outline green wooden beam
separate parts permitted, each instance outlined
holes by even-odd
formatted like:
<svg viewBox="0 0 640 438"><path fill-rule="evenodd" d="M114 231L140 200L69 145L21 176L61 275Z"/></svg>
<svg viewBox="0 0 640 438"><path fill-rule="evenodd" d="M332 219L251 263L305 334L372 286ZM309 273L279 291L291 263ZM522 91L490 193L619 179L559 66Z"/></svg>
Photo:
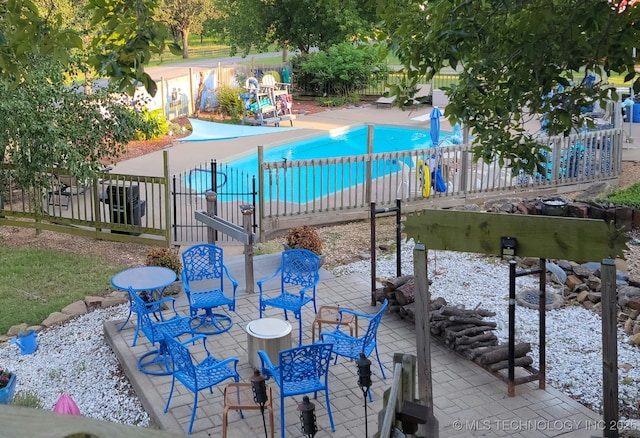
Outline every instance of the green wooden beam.
<svg viewBox="0 0 640 438"><path fill-rule="evenodd" d="M434 250L446 250L497 255L501 255L501 237L512 237L518 240L515 254L520 257L530 257L554 259L565 259L579 262L592 261L599 261L605 258L622 257L628 237L620 230L602 220L532 215L523 215L445 210L425 210L408 216L404 224L404 230L408 236Z"/></svg>

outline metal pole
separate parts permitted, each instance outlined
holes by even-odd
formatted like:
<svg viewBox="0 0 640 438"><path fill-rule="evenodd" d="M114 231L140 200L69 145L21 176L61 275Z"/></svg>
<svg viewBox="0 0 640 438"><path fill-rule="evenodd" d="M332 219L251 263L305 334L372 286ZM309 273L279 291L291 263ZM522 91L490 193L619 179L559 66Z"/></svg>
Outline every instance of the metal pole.
<svg viewBox="0 0 640 438"><path fill-rule="evenodd" d="M539 287L539 357L539 389L544 390L546 387L546 270L546 258L540 258Z"/></svg>
<svg viewBox="0 0 640 438"><path fill-rule="evenodd" d="M177 180L175 175L174 174L172 179L173 193L173 222L172 226L174 230L174 242L178 242L177 215Z"/></svg>
<svg viewBox="0 0 640 438"><path fill-rule="evenodd" d="M508 326L508 396L513 397L515 394L515 318L516 294L515 290L516 276L516 261L512 259L509 263L509 306L508 313L509 317Z"/></svg>
<svg viewBox="0 0 640 438"><path fill-rule="evenodd" d="M376 227L375 221L376 203L375 202L371 202L370 207L370 225L371 231L370 240L371 262L371 306L376 306L377 301L376 297L376 245L375 241Z"/></svg>
<svg viewBox="0 0 640 438"><path fill-rule="evenodd" d="M401 201L398 197L396 200L396 263L397 277L401 277L402 266L401 253L402 255L401 246Z"/></svg>

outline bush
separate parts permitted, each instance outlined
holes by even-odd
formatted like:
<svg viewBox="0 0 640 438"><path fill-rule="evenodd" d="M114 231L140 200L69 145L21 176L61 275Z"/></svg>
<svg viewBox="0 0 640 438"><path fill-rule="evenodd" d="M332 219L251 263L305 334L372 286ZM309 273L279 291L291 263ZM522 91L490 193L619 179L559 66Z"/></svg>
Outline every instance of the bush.
<svg viewBox="0 0 640 438"><path fill-rule="evenodd" d="M170 124L164 115L162 109L158 109L151 111L145 108L140 111L141 121L136 131L139 140L147 140L159 138L164 136L169 133Z"/></svg>
<svg viewBox="0 0 640 438"><path fill-rule="evenodd" d="M368 45L354 45L350 43L342 43L330 47L328 50L304 55L292 59L292 71L296 86L301 92L334 96L348 96L363 90L388 74L388 68L385 62L379 60L378 52L375 47Z"/></svg>
<svg viewBox="0 0 640 438"><path fill-rule="evenodd" d="M291 248L300 248L309 250L318 255L322 255L322 241L316 229L309 226L305 225L303 226L291 228L286 235L286 244Z"/></svg>
<svg viewBox="0 0 640 438"><path fill-rule="evenodd" d="M637 183L626 189L618 190L606 197L606 200L617 205L622 205L635 208L640 208L640 183Z"/></svg>
<svg viewBox="0 0 640 438"><path fill-rule="evenodd" d="M238 97L244 90L244 88L223 86L219 88L217 95L220 111L224 115L236 118L241 116L243 109L243 101Z"/></svg>
<svg viewBox="0 0 640 438"><path fill-rule="evenodd" d="M148 254L146 260L146 266L159 266L168 268L172 270L179 276L182 269L182 264L179 256L176 251L168 248L152 248Z"/></svg>

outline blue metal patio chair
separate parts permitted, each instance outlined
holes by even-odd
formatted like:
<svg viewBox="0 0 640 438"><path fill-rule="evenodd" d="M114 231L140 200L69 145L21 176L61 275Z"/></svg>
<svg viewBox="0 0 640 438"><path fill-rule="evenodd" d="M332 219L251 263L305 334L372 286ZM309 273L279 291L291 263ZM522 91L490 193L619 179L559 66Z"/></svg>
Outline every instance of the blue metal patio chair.
<svg viewBox="0 0 640 438"><path fill-rule="evenodd" d="M332 415L328 389L328 369L331 358L332 344L315 343L310 345L296 347L279 352L279 364L275 367L264 350L258 350L262 363L262 372L268 378L272 376L280 388L280 411L281 437L285 438L284 405L284 397L306 394L312 392L317 399L317 392L324 390L328 414L332 432L336 432Z"/></svg>
<svg viewBox="0 0 640 438"><path fill-rule="evenodd" d="M191 434L197 408L199 390L208 389L213 395L213 386L227 379L233 379L236 383L240 380L237 368L239 359L234 357L222 360L211 355L206 346L206 336L198 335L181 343L165 332L165 342L171 355L173 367L171 388L164 412L168 411L173 393L176 380L180 381L187 389L194 393L194 400L191 418L187 434ZM192 356L185 344L194 343L201 339L207 357L198 363L194 363Z"/></svg>
<svg viewBox="0 0 640 438"><path fill-rule="evenodd" d="M288 321L287 311L291 311L299 322L299 345L302 345L302 318L301 313L302 307L311 302L313 303L314 313L317 313L316 302L316 286L319 280L319 271L322 259L313 252L305 249L297 248L283 251L281 257L281 264L273 274L257 281L259 292L260 319L267 306L283 309L285 317ZM264 294L264 283L280 275L280 295L270 298ZM300 288L294 292L287 290L289 286L293 288Z"/></svg>
<svg viewBox="0 0 640 438"><path fill-rule="evenodd" d="M235 311L236 293L238 283L231 275L223 260L223 249L213 244L199 244L190 247L182 254L183 268L181 275L183 286L189 302L191 317L197 322L194 326L195 333L210 334L218 334L228 331L233 325L232 318L225 314L212 312L214 308L228 306L229 311ZM224 291L225 275L231 283L233 291L230 296Z"/></svg>
<svg viewBox="0 0 640 438"><path fill-rule="evenodd" d="M175 299L171 297L166 298L150 303L143 300L137 293L130 289L128 293L134 307L134 311L138 316L136 329L141 331L153 346L158 344L158 348L142 355L138 360L137 364L140 371L147 374L156 375L166 375L171 374L170 356L168 352L164 336L166 334L173 337L177 337L186 334L194 335L193 331L190 324L191 318L184 316L180 316L175 309ZM160 321L153 321L150 316L152 312L148 311L149 305L151 308L158 309L156 312L162 314L162 306L171 303L171 307L173 311L173 315L169 320L162 316ZM158 365L160 369L154 369Z"/></svg>
<svg viewBox="0 0 640 438"><path fill-rule="evenodd" d="M381 321L384 312L388 306L388 300L385 300L378 312L374 314L367 314L358 312L348 309L339 309L338 314L339 321L341 321L343 314L349 314L356 315L359 319L364 318L369 319L369 324L365 334L359 337L354 337L340 330L340 325L338 324L333 332L321 332L320 337L321 341L333 345L333 353L335 356L335 363L339 355L354 360L358 360L362 352L367 358L374 350L382 375L383 379L387 379L378 353L377 344L377 331ZM370 401L372 398L371 393L369 393Z"/></svg>

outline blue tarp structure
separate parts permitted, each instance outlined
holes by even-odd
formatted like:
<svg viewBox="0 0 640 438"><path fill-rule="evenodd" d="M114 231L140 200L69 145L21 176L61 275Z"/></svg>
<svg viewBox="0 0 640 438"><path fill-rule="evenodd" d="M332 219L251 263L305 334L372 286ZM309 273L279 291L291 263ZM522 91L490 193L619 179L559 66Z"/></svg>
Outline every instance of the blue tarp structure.
<svg viewBox="0 0 640 438"><path fill-rule="evenodd" d="M175 140L181 142L194 142L227 139L280 132L287 130L300 129L291 127L272 127L260 126L238 125L226 124L199 120L188 118L193 129L192 134L186 137Z"/></svg>

